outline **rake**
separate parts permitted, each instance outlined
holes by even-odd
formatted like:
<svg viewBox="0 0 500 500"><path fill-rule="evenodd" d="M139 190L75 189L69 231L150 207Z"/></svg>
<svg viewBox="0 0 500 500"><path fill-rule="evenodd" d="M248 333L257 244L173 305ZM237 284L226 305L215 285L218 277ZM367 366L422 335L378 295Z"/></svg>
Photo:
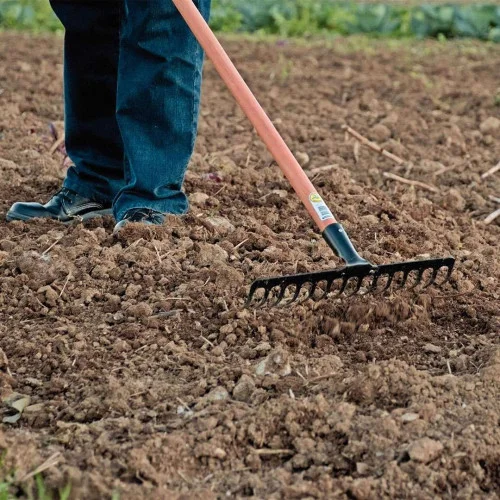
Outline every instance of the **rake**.
<svg viewBox="0 0 500 500"><path fill-rule="evenodd" d="M225 83L253 125L321 232L323 237L333 252L345 262L345 266L331 270L277 277L263 278L257 280L251 285L246 306L285 305L310 299L319 300L333 294L350 296L355 294L382 293L390 289L415 288L423 289L435 284L442 285L450 279L455 262L453 257L411 261L380 265L375 265L364 259L359 255L341 224L337 222L331 211L317 191L234 65L192 0L172 0Z"/></svg>

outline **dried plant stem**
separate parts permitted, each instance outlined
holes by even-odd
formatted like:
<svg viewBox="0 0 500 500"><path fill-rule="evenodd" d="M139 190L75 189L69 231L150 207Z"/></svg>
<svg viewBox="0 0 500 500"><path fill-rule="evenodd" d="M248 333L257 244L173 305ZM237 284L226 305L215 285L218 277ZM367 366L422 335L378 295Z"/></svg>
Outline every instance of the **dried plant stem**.
<svg viewBox="0 0 500 500"><path fill-rule="evenodd" d="M489 215L484 221L486 225L489 225L499 217L500 217L500 208L499 208Z"/></svg>
<svg viewBox="0 0 500 500"><path fill-rule="evenodd" d="M314 168L312 169L306 170L306 173L308 176L310 178L320 173L322 173L333 169L338 167L338 165L336 164L331 164L333 165L328 165Z"/></svg>
<svg viewBox="0 0 500 500"><path fill-rule="evenodd" d="M415 186L435 193L439 192L438 188L434 186L418 181L404 178L392 173L388 172L383 172L383 176L389 179L403 183L409 185Z"/></svg>
<svg viewBox="0 0 500 500"><path fill-rule="evenodd" d="M57 452L52 455L44 462L38 467L31 472L27 474L22 478L20 482L23 482L36 475L56 465L59 461L61 456L61 452Z"/></svg>
<svg viewBox="0 0 500 500"><path fill-rule="evenodd" d="M372 141L368 139L355 130L348 126L344 126L343 129L348 134L355 138L360 143L366 146L374 151L379 154L393 161L399 165L405 163L403 159L392 153L386 150L379 145Z"/></svg>
<svg viewBox="0 0 500 500"><path fill-rule="evenodd" d="M49 253L63 238L63 236L62 236L52 243L42 254L43 256Z"/></svg>
<svg viewBox="0 0 500 500"><path fill-rule="evenodd" d="M64 132L63 132L60 137L56 140L50 149L49 152L50 155L53 155L62 144L64 144L65 140L65 136Z"/></svg>
<svg viewBox="0 0 500 500"><path fill-rule="evenodd" d="M69 273L66 279L62 289L59 295L59 298L61 298L68 284L71 277L72 277L71 273Z"/></svg>
<svg viewBox="0 0 500 500"><path fill-rule="evenodd" d="M490 195L489 198L492 201L498 203L500 203L500 197L495 197L497 196Z"/></svg>
<svg viewBox="0 0 500 500"><path fill-rule="evenodd" d="M495 166L493 167L483 174L482 175L481 177L483 180L494 174L499 171L500 171L500 162Z"/></svg>

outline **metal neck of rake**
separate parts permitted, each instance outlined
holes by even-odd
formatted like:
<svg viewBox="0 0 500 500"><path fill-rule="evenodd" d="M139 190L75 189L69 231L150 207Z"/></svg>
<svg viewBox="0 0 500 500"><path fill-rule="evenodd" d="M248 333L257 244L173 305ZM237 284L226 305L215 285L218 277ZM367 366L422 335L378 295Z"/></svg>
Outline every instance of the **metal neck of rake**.
<svg viewBox="0 0 500 500"><path fill-rule="evenodd" d="M344 260L348 266L365 265L369 265L371 264L360 256L354 247L342 225L338 223L335 223L330 225L324 230L322 234L325 240L335 254Z"/></svg>

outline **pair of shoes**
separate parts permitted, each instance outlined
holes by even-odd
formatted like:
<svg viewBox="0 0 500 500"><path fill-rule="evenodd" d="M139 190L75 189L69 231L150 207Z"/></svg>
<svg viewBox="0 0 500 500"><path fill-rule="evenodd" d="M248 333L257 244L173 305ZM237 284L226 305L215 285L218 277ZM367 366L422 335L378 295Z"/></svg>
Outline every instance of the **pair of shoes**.
<svg viewBox="0 0 500 500"><path fill-rule="evenodd" d="M69 223L75 221L84 221L89 219L113 214L112 208L94 200L84 197L73 191L66 188L62 188L45 204L21 202L15 203L8 212L6 216L7 221L26 221L37 218L46 218L60 221L64 223ZM141 223L149 225L162 225L166 217L160 212L146 208L135 208L127 211L119 222L115 225L115 233L124 227L127 223Z"/></svg>

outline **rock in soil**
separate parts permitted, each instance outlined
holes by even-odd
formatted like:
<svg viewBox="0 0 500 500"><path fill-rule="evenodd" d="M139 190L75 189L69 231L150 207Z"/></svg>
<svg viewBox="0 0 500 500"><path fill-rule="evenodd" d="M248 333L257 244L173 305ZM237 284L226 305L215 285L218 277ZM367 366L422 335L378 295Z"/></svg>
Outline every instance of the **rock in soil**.
<svg viewBox="0 0 500 500"><path fill-rule="evenodd" d="M443 445L439 442L428 438L424 438L414 442L409 446L408 452L411 460L418 462L424 463L428 463L434 460L440 456L443 450Z"/></svg>

